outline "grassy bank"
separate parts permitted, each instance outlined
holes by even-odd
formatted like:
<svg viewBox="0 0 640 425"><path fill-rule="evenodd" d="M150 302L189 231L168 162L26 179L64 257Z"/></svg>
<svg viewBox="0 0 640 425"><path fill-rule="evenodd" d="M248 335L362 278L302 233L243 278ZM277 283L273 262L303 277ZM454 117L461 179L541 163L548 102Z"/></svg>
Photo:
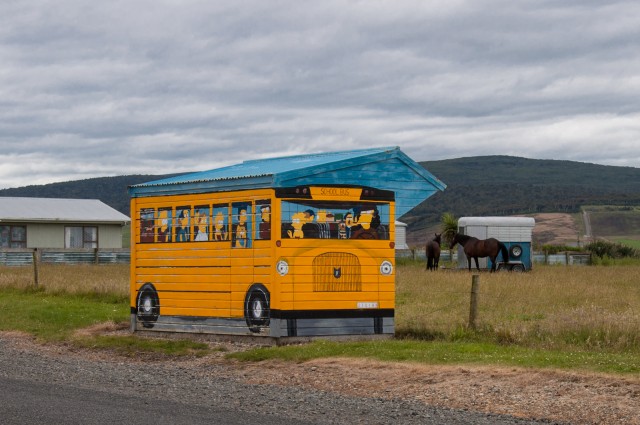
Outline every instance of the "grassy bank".
<svg viewBox="0 0 640 425"><path fill-rule="evenodd" d="M640 373L640 282L638 265L620 265L577 267L555 266L537 266L532 273L480 273L479 312L476 329L468 329L471 273L456 271L425 272L423 264L407 264L397 266L396 340L348 343L317 342L305 345L261 349L233 355L238 358L253 360L280 358L298 361L316 357L335 356L355 356L397 361L409 361L438 364L490 364L535 367L578 368L587 370L623 373ZM33 269L0 267L0 329L27 331L45 341L69 340L84 346L115 349L125 353L159 350L166 353L204 353L208 348L194 343L183 349L174 342L148 342L132 336L111 337L97 336L79 337L74 333L78 329L104 322L128 322L128 265L77 266L43 265L40 271L40 288L33 290Z"/></svg>

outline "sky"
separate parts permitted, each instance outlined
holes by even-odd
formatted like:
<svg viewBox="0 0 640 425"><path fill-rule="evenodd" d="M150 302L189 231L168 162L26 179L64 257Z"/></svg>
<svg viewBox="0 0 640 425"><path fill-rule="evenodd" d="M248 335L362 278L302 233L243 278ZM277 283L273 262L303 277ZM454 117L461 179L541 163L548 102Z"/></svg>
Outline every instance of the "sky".
<svg viewBox="0 0 640 425"><path fill-rule="evenodd" d="M96 177L135 174L161 174L207 170L252 159L383 146L398 146L416 162L483 155L507 155L540 159L558 159L640 168L640 3L636 1L537 1L431 0L349 1L261 0L229 1L209 0L137 1L14 0L0 2L0 189Z"/></svg>

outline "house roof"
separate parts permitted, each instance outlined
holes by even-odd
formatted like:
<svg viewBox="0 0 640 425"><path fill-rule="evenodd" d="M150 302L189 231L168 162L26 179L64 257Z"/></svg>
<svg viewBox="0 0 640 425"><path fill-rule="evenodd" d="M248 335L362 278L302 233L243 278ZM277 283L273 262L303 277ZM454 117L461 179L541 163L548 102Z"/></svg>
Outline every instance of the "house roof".
<svg viewBox="0 0 640 425"><path fill-rule="evenodd" d="M406 155L397 147L367 149L310 154L245 161L236 165L183 175L136 185L130 187L131 197L138 197L190 193L197 193L265 188L279 188L303 185L344 185L365 186L394 191L396 200L396 215L399 217L439 190L444 190L446 185Z"/></svg>
<svg viewBox="0 0 640 425"><path fill-rule="evenodd" d="M63 222L86 223L122 223L129 222L130 218L98 200L90 199L31 198L26 197L0 197L0 222Z"/></svg>

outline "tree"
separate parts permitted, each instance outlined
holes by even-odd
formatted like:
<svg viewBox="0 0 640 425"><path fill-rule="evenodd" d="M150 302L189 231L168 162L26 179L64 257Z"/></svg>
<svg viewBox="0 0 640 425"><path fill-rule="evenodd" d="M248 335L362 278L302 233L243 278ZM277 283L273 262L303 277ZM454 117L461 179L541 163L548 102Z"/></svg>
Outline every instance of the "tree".
<svg viewBox="0 0 640 425"><path fill-rule="evenodd" d="M446 213L442 214L441 219L441 228L442 234L448 245L451 242L454 236L458 231L458 219L451 213Z"/></svg>

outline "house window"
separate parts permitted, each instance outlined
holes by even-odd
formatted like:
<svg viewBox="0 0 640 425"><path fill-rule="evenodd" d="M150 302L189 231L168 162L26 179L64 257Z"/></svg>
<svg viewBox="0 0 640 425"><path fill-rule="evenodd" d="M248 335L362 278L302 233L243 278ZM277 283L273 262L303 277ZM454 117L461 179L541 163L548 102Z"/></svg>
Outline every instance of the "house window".
<svg viewBox="0 0 640 425"><path fill-rule="evenodd" d="M26 226L0 226L0 248L26 248Z"/></svg>
<svg viewBox="0 0 640 425"><path fill-rule="evenodd" d="M78 226L76 227L65 227L65 248L98 248L98 228L91 226Z"/></svg>

